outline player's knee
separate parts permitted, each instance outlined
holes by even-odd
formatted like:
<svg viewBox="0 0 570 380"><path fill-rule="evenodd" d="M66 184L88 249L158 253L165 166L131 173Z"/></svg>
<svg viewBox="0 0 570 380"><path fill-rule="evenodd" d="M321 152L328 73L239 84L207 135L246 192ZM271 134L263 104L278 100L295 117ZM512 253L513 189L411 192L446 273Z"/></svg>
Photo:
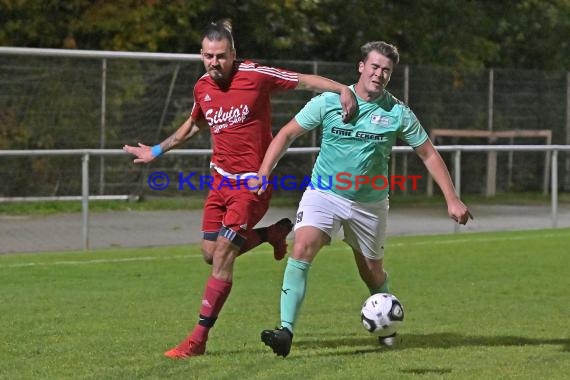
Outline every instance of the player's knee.
<svg viewBox="0 0 570 380"><path fill-rule="evenodd" d="M290 256L297 260L303 260L301 261L311 262L314 257L319 250L319 246L313 242L303 239L298 239L294 241L293 251Z"/></svg>
<svg viewBox="0 0 570 380"><path fill-rule="evenodd" d="M235 261L238 255L238 251L234 249L226 247L217 247L214 253L212 268L212 274L217 278L228 281L231 280L234 264Z"/></svg>
<svg viewBox="0 0 570 380"><path fill-rule="evenodd" d="M207 264L212 265L213 261L213 254L210 253L204 250L202 250L202 255L204 260Z"/></svg>
<svg viewBox="0 0 570 380"><path fill-rule="evenodd" d="M323 246L330 243L330 237L322 231L312 226L306 226L298 229L295 233L295 239L291 256L292 258L308 262L311 262L319 251Z"/></svg>

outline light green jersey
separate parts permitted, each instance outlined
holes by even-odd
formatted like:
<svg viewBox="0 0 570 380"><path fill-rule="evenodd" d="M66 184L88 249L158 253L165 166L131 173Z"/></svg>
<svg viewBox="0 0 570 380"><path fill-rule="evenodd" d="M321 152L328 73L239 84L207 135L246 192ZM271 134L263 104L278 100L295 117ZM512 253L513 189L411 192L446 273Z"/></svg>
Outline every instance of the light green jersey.
<svg viewBox="0 0 570 380"><path fill-rule="evenodd" d="M367 102L358 97L358 116L345 125L342 120L342 110L339 95L334 93L324 93L311 99L294 118L303 128L309 130L322 126L322 136L321 149L312 172L311 181L314 188L358 202L371 202L387 199L390 187L382 180L372 181L373 177L380 176L389 181L388 165L392 148L398 138L415 148L429 139L427 134L412 111L404 104L385 90L380 97L371 102ZM371 180L368 184L355 185L356 176L366 176ZM366 180L362 177L361 182Z"/></svg>

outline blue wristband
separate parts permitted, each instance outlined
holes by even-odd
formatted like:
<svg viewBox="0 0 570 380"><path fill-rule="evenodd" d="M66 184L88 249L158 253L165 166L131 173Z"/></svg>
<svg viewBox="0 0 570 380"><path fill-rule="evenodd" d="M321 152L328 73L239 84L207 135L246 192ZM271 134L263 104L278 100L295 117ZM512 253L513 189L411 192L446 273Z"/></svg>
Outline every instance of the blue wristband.
<svg viewBox="0 0 570 380"><path fill-rule="evenodd" d="M161 144L156 144L158 145L154 145L151 149L151 154L154 156L152 157L157 157L163 154L163 151L160 145Z"/></svg>

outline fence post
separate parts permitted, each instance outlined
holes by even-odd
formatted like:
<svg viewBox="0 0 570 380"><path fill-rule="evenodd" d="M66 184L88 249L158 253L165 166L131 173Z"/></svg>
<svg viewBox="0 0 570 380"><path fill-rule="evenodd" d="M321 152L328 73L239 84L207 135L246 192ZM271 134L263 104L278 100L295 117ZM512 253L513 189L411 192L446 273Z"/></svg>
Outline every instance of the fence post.
<svg viewBox="0 0 570 380"><path fill-rule="evenodd" d="M107 59L103 57L102 62L101 91L101 107L100 130L100 149L104 149L106 144L106 94L107 72ZM99 194L103 195L105 191L104 187L105 185L105 165L104 163L105 159L102 154L100 157L100 167L99 190Z"/></svg>
<svg viewBox="0 0 570 380"><path fill-rule="evenodd" d="M558 214L558 150L554 149L551 155L551 202L552 224L552 228L557 228Z"/></svg>
<svg viewBox="0 0 570 380"><path fill-rule="evenodd" d="M570 71L566 73L566 145L570 145ZM566 160L564 178L564 190L570 191L570 152L566 152Z"/></svg>
<svg viewBox="0 0 570 380"><path fill-rule="evenodd" d="M492 197L496 195L496 181L497 159L497 151L489 151L487 154L487 166L486 187L486 191L485 193L486 197ZM489 71L488 94L488 116L487 125L488 131L493 131L494 127L493 123L494 103L494 71L491 67ZM495 143L495 139L489 139L489 143Z"/></svg>
<svg viewBox="0 0 570 380"><path fill-rule="evenodd" d="M180 64L177 64L172 75L168 91L163 108L160 118L155 138L156 141L160 141L160 134L162 130L164 122L171 99L174 88L175 87L180 68Z"/></svg>
<svg viewBox="0 0 570 380"><path fill-rule="evenodd" d="M461 197L461 150L462 149L458 148L457 149L454 153L453 157L454 163L454 174L454 184L458 197ZM454 222L454 232L459 232L459 224L456 222Z"/></svg>
<svg viewBox="0 0 570 380"><path fill-rule="evenodd" d="M82 156L82 242L83 250L86 251L89 249L88 218L89 216L89 153L84 153Z"/></svg>

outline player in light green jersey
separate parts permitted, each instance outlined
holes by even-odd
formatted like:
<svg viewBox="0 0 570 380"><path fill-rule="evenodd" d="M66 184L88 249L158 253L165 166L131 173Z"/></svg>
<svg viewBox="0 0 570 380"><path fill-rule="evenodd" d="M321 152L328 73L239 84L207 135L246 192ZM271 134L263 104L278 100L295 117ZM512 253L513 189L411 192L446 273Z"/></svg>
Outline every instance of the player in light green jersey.
<svg viewBox="0 0 570 380"><path fill-rule="evenodd" d="M295 323L305 295L308 273L311 263L318 252L342 226L344 231L344 241L351 247L360 276L372 294L389 292L388 277L383 267L384 245L388 207L388 186L374 182L373 178L388 178L388 163L392 148L398 138L411 145L443 192L450 217L461 224L466 224L471 215L468 209L457 196L446 165L411 110L385 90L399 57L396 46L380 41L374 41L361 46L362 57L358 67L360 75L358 82L352 88L358 98L359 114L346 124L342 120L342 111L338 94L325 93L314 98L288 123L282 128L270 145L258 172L258 178L267 178L287 149L296 138L310 130L322 126L323 135L320 152L313 169L310 186L303 195L298 208L293 249L285 270L281 295L281 327L274 330L264 330L261 335L262 341L278 355L285 357L290 353ZM260 180L251 180L250 187L260 195L264 190ZM383 337L380 342L388 346L393 345L395 337Z"/></svg>

